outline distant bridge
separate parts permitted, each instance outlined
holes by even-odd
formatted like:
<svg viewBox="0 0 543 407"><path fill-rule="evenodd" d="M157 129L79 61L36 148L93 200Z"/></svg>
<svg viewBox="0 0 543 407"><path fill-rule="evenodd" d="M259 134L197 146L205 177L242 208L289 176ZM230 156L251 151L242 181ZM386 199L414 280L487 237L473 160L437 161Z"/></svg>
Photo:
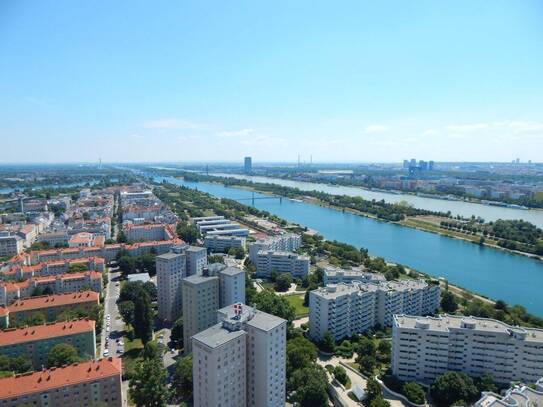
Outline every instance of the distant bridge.
<svg viewBox="0 0 543 407"><path fill-rule="evenodd" d="M254 207L255 201L256 200L261 200L278 199L281 205L283 197L281 196L269 196L255 197L255 193L253 192L251 198L232 198L233 200L240 201L251 201L251 202Z"/></svg>

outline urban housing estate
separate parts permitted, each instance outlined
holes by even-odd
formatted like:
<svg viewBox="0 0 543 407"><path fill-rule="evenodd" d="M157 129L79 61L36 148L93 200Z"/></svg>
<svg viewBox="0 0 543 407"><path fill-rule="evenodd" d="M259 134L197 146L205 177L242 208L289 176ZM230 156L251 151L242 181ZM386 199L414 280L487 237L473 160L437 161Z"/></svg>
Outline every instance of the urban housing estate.
<svg viewBox="0 0 543 407"><path fill-rule="evenodd" d="M310 315L309 313L310 335L314 340L321 340L326 332L330 332L336 341L351 336L356 333L362 333L376 326L387 327L392 325L393 315L405 313L409 310L412 314L421 315L430 314L436 311L439 305L440 295L439 285L429 284L423 280L406 280L402 281L392 281L363 283L355 280L349 284L330 285L310 292L309 301Z"/></svg>
<svg viewBox="0 0 543 407"><path fill-rule="evenodd" d="M404 315L395 315L394 320L392 338L392 357L391 364L393 374L402 380L430 383L439 375L447 371L459 371L473 377L478 377L485 373L490 373L496 383L509 383L513 381L521 381L527 383L534 383L543 376L543 330L539 329L511 326L500 321L483 318L443 315L436 318Z"/></svg>

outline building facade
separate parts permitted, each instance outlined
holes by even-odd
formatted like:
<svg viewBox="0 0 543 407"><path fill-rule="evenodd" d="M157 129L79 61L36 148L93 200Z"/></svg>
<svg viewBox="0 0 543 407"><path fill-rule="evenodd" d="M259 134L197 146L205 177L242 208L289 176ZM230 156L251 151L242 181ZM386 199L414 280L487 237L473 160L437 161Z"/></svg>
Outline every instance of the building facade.
<svg viewBox="0 0 543 407"><path fill-rule="evenodd" d="M186 255L183 253L177 253L171 252L156 256L157 289L158 307L158 317L163 320L173 322L181 316L182 312L182 280L186 275Z"/></svg>
<svg viewBox="0 0 543 407"><path fill-rule="evenodd" d="M120 358L108 358L94 361L77 363L63 367L37 371L32 373L17 375L0 379L0 405L7 407L17 407L23 405L31 405L41 407L52 407L56 406L71 407L89 407L99 405L105 405L109 407L123 407L123 398L121 386L122 363Z"/></svg>
<svg viewBox="0 0 543 407"><path fill-rule="evenodd" d="M293 252L299 249L302 243L302 239L300 235L292 234L286 234L284 235L275 236L265 239L261 239L254 242L249 245L249 257L252 263L256 265L259 251L282 251Z"/></svg>
<svg viewBox="0 0 543 407"><path fill-rule="evenodd" d="M0 331L0 354L13 358L19 356L23 356L30 360L34 369L40 370L47 365L48 356L50 351L55 345L63 343L71 345L77 350L78 356L84 359L94 359L96 355L95 321L84 319L71 321L54 323L21 328L14 328Z"/></svg>
<svg viewBox="0 0 543 407"><path fill-rule="evenodd" d="M241 304L235 304L218 310L218 323L193 336L193 385L194 405L198 407L222 406L227 407L283 407L285 403L286 369L286 321L282 319Z"/></svg>
<svg viewBox="0 0 543 407"><path fill-rule="evenodd" d="M216 313L219 308L219 277L206 277L198 275L192 275L182 280L183 326L183 337L185 348L185 353L190 353L192 343L190 339L192 336L208 328L216 323Z"/></svg>
<svg viewBox="0 0 543 407"><path fill-rule="evenodd" d="M246 238L241 236L225 236L216 235L212 236L206 236L204 240L204 246L211 252L215 252L226 253L229 249L234 248L245 248L246 242Z"/></svg>
<svg viewBox="0 0 543 407"><path fill-rule="evenodd" d="M309 257L296 254L291 252L269 251L261 251L258 252L256 266L258 277L270 278L274 271L280 274L283 273L290 273L295 278L302 278L308 275L310 266L310 261Z"/></svg>
<svg viewBox="0 0 543 407"><path fill-rule="evenodd" d="M354 281L367 282L382 282L386 281L385 275L374 273L368 272L357 269L348 270L332 267L328 267L324 269L323 277L323 281L325 285L345 283L345 284L350 283Z"/></svg>
<svg viewBox="0 0 543 407"><path fill-rule="evenodd" d="M510 326L498 320L470 317L443 315L436 318L404 315L395 315L394 320L392 338L392 356L391 365L393 374L402 380L430 383L439 375L448 371L462 372L472 377L478 377L488 372L496 383L509 383L515 381L534 383L543 376L543 330L539 329Z"/></svg>
<svg viewBox="0 0 543 407"><path fill-rule="evenodd" d="M330 332L336 340L351 336L356 333L362 333L376 326L385 327L391 326L394 314L407 313L403 310L410 310L419 315L426 315L435 312L439 306L440 294L439 285L429 284L422 280L407 280L399 282L393 281L364 283L356 281L349 284L330 285L310 292L309 301L310 315L309 313L310 335L314 340L321 340L326 332Z"/></svg>

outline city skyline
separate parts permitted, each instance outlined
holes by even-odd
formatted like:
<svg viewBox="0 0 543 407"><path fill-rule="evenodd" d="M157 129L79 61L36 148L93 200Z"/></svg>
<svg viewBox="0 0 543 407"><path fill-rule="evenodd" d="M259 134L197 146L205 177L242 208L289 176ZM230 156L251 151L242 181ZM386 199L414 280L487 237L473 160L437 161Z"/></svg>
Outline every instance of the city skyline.
<svg viewBox="0 0 543 407"><path fill-rule="evenodd" d="M0 131L3 143L0 163L59 162L118 162L241 161L248 155L256 162L296 162L297 155L313 156L313 162L397 162L413 156L440 161L510 161L518 157L523 161L543 162L543 83L539 69L543 62L542 28L543 6L537 2L501 2L491 6L482 2L404 4L398 1L383 5L348 2L338 5L291 3L233 5L164 2L152 6L144 3L82 4L47 2L6 2L2 6L0 57Z"/></svg>

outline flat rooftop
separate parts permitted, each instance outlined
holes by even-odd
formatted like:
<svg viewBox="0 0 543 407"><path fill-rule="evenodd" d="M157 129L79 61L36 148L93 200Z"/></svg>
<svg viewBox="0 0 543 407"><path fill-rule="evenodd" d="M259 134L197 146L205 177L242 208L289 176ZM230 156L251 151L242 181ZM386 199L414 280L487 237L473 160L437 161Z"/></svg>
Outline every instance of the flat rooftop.
<svg viewBox="0 0 543 407"><path fill-rule="evenodd" d="M211 348L216 348L221 346L230 341L242 336L246 334L246 332L242 330L231 331L224 328L222 323L219 323L205 330L200 332L192 337L193 340L201 343Z"/></svg>

